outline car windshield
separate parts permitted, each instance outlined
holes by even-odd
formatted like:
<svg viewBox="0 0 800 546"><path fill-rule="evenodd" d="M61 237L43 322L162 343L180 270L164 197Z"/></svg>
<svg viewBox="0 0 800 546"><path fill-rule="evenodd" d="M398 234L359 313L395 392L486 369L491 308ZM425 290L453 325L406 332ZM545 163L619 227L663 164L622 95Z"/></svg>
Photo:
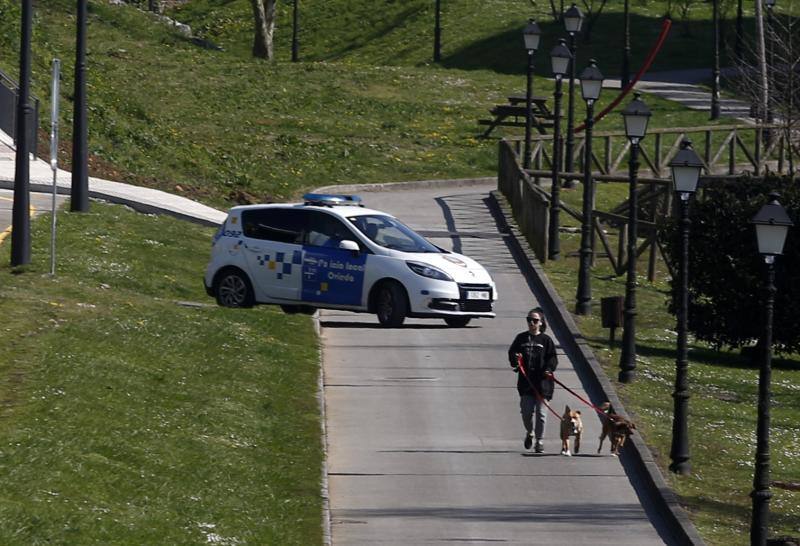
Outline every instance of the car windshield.
<svg viewBox="0 0 800 546"><path fill-rule="evenodd" d="M442 253L440 249L393 217L385 215L360 215L347 218L351 223L362 233L373 242L385 248L406 252L421 253Z"/></svg>

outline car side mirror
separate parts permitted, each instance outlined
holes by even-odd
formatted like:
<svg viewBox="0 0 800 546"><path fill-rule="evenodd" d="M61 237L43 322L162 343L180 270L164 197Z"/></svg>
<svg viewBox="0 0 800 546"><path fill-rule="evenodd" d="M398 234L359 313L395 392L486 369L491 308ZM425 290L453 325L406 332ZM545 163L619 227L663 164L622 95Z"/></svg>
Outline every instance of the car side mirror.
<svg viewBox="0 0 800 546"><path fill-rule="evenodd" d="M360 248L358 244L354 241L350 240L344 240L339 243L338 248L344 250L348 250L356 254L360 252Z"/></svg>

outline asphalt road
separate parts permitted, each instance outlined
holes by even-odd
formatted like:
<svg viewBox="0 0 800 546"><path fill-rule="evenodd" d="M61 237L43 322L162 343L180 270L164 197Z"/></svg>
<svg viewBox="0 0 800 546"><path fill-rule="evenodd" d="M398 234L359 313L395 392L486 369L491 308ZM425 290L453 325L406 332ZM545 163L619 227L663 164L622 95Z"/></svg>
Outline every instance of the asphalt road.
<svg viewBox="0 0 800 546"><path fill-rule="evenodd" d="M664 544L657 516L644 511L648 500L640 498L617 458L596 452L601 423L592 410L558 387L552 405L561 414L566 404L582 409L584 429L582 454L570 458L559 455L558 420L549 415L543 455L525 452L514 374L507 364L506 351L515 334L526 329L524 318L537 301L496 226L486 202L493 186L414 191L361 193L366 206L391 212L438 244L472 256L489 269L498 286L497 319L474 321L465 329L447 328L441 320L410 319L401 329L379 329L375 316L331 311L321 312L332 544L337 545L364 544L452 544L643 545ZM586 398L584 389L554 333L559 350L558 378ZM442 231L459 232L459 237L442 237Z"/></svg>

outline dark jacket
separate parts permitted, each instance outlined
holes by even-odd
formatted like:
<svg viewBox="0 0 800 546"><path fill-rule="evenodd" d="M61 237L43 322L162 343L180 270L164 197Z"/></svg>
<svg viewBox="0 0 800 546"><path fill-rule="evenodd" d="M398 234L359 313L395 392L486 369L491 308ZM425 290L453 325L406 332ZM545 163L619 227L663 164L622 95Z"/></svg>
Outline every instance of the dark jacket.
<svg viewBox="0 0 800 546"><path fill-rule="evenodd" d="M510 365L515 368L517 367L516 353L522 354L523 365L528 377L533 385L546 400L552 400L554 388L554 381L545 377L545 372L554 372L557 366L557 358L554 341L545 333L534 335L527 330L518 334L508 350L508 356ZM517 388L520 395L535 395L528 381L522 373L518 373Z"/></svg>

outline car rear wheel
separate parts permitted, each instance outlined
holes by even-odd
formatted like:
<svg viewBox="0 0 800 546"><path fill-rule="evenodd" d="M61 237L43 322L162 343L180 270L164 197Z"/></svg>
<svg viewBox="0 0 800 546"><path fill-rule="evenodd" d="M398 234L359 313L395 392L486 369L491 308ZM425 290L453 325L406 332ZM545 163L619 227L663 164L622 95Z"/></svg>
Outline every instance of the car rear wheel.
<svg viewBox="0 0 800 546"><path fill-rule="evenodd" d="M381 325L387 327L398 327L402 325L407 314L408 310L408 301L404 289L397 283L386 283L379 287L376 295L375 306L376 315Z"/></svg>
<svg viewBox="0 0 800 546"><path fill-rule="evenodd" d="M443 319L447 325L451 327L457 328L461 328L466 327L469 323L471 319L470 317L447 317Z"/></svg>
<svg viewBox="0 0 800 546"><path fill-rule="evenodd" d="M217 277L215 285L215 293L218 304L225 307L240 308L252 307L254 303L254 296L252 287L249 280L243 272L234 269L231 269L221 272Z"/></svg>

